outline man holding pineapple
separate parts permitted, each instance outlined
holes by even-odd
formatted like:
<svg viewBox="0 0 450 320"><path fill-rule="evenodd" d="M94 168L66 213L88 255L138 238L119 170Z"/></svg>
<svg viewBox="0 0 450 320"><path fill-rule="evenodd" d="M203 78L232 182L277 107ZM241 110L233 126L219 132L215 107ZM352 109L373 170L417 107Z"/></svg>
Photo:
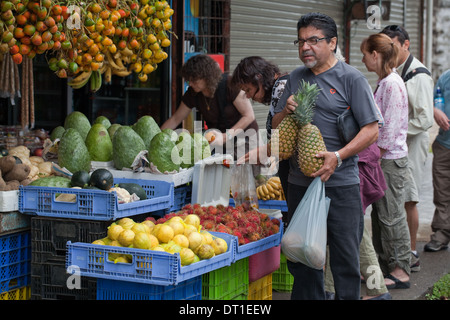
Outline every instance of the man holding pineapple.
<svg viewBox="0 0 450 320"><path fill-rule="evenodd" d="M362 237L364 221L359 186L359 179L357 163L357 154L376 141L378 134L378 119L372 92L367 80L360 72L335 57L337 46L337 27L332 18L320 13L310 13L301 17L297 25L298 39L293 43L298 46L300 60L305 64L290 73L283 96L279 99L279 105L285 105L285 117L278 127L278 136L272 139L272 143L279 143L280 159L290 158L290 166L288 196L288 219L291 218L308 187L315 177L319 177L325 182L326 194L331 200L327 221L330 262L336 289L336 299L360 299L359 245ZM288 267L295 279L291 299L325 299L325 295L322 270L313 269L300 263L289 262ZM336 118L350 106L360 131L352 141L345 143L340 141Z"/></svg>

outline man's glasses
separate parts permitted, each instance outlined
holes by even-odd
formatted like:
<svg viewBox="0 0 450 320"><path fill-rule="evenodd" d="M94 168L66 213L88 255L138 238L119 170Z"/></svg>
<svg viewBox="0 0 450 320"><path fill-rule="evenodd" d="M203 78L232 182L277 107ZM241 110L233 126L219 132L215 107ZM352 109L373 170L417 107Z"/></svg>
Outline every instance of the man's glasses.
<svg viewBox="0 0 450 320"><path fill-rule="evenodd" d="M314 37L312 37L305 40L303 39L298 39L294 41L294 45L298 47L304 47L302 46L306 43L311 46L317 45L318 42L326 39L330 39L327 37L320 38Z"/></svg>

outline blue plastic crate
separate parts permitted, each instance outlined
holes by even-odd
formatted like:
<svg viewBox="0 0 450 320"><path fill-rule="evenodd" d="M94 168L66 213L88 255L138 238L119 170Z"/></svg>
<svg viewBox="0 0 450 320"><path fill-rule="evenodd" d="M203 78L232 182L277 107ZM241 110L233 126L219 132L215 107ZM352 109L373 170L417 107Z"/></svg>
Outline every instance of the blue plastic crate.
<svg viewBox="0 0 450 320"><path fill-rule="evenodd" d="M164 181L148 180L125 179L115 178L113 184L133 182L141 185L147 194L148 199L136 201L128 203L119 203L116 192L110 192L102 190L28 186L20 186L19 201L19 212L26 214L35 214L39 216L80 219L99 220L113 220L134 215L151 212L172 207L174 200L174 188L173 183ZM75 194L77 199L73 202L55 201L56 197L61 194Z"/></svg>
<svg viewBox="0 0 450 320"><path fill-rule="evenodd" d="M278 209L282 211L280 212L286 212L288 211L287 202L284 200L258 200L258 205L260 209ZM234 198L230 198L229 205L231 206L235 206Z"/></svg>
<svg viewBox="0 0 450 320"><path fill-rule="evenodd" d="M198 276L182 282L177 285L173 285L165 286L139 283L104 279L97 279L97 300L201 300L202 286L202 276Z"/></svg>
<svg viewBox="0 0 450 320"><path fill-rule="evenodd" d="M184 281L225 266L229 266L233 260L237 237L225 233L211 232L211 234L222 238L227 242L228 248L227 252L221 254L209 259L200 261L187 266L181 266L179 253L172 254L159 251L91 244L76 242L78 243L67 242L66 268L73 266L79 271L81 276L85 276L99 278L159 285L176 285ZM132 263L116 263L108 260L109 254L125 254L131 256Z"/></svg>
<svg viewBox="0 0 450 320"><path fill-rule="evenodd" d="M280 221L280 225L279 232L259 240L242 245L239 245L238 242L235 242L235 256L233 262L242 259L271 248L280 245L283 233L283 224L281 220L277 219ZM270 218L275 220L276 218Z"/></svg>
<svg viewBox="0 0 450 320"><path fill-rule="evenodd" d="M22 231L0 236L0 293L8 291L29 285L30 281L31 267L31 237L29 231Z"/></svg>

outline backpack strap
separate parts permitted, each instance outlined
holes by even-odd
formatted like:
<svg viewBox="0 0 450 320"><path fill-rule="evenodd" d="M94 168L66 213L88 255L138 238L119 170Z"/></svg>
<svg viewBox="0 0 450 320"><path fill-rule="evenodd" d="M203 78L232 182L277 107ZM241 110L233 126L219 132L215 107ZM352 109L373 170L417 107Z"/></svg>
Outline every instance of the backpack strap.
<svg viewBox="0 0 450 320"><path fill-rule="evenodd" d="M431 76L431 74L429 70L427 68L423 67L419 67L412 70L406 74L406 73L410 66L414 58L412 55L413 54L410 54L407 60L403 69L402 76L402 78L405 83L409 80L411 79L418 74L423 73L425 73Z"/></svg>
<svg viewBox="0 0 450 320"><path fill-rule="evenodd" d="M418 74L423 73L427 74L431 76L431 74L429 70L427 68L423 67L419 67L415 69L414 69L407 74L403 79L405 83L409 80L411 79Z"/></svg>

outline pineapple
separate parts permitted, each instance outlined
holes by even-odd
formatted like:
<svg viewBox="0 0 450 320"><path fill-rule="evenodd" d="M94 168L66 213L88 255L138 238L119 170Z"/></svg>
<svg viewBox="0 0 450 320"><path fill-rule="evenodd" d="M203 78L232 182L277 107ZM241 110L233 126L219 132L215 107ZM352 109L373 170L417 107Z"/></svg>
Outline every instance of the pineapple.
<svg viewBox="0 0 450 320"><path fill-rule="evenodd" d="M295 121L299 129L297 133L296 149L298 158L297 159L299 167L306 176L310 176L315 172L320 169L324 162L323 158L316 158L315 155L319 152L326 151L326 147L319 129L311 123L314 114L315 102L320 90L316 84L310 84L302 80L298 90L294 96L294 99L298 105L291 117L295 120Z"/></svg>
<svg viewBox="0 0 450 320"><path fill-rule="evenodd" d="M293 118L291 114L285 116L277 128L272 134L271 142L271 146L272 150L278 150L279 159L284 160L289 159L294 153L296 147L297 141L297 133L299 129L297 123Z"/></svg>

